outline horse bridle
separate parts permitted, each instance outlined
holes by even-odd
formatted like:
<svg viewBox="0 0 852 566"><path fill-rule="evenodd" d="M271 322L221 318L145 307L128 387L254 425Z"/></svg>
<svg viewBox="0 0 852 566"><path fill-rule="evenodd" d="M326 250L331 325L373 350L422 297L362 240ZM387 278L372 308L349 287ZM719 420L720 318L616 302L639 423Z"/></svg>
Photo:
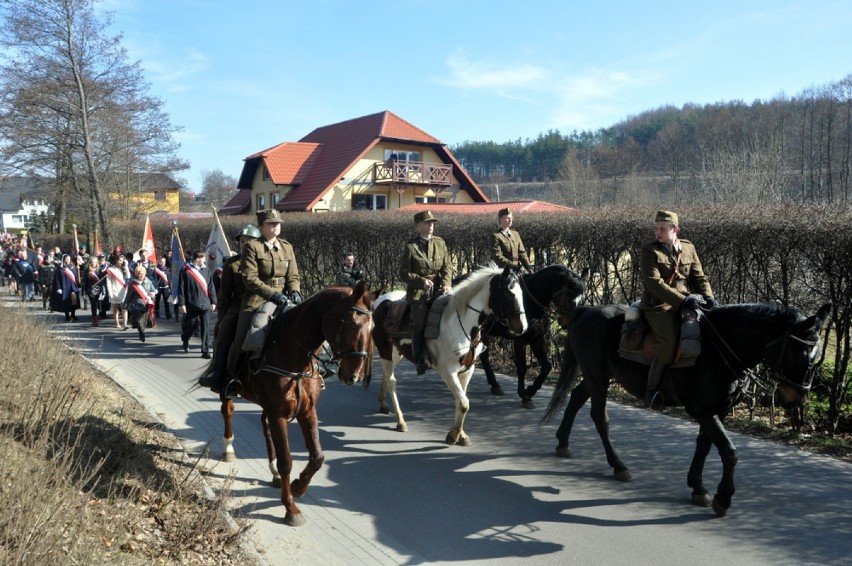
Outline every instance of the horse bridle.
<svg viewBox="0 0 852 566"><path fill-rule="evenodd" d="M818 338L812 341L804 339L794 335L791 328L782 336L766 344L765 351L776 344L781 344L777 365L777 370L779 375L778 382L783 383L795 389L800 392L806 392L810 391L817 368L822 365L825 355L824 351L818 362L809 363L807 371L806 369L805 379L801 384L797 384L786 377L783 371L783 360L788 345L791 340L798 342L810 348L814 348L820 343Z"/></svg>
<svg viewBox="0 0 852 566"><path fill-rule="evenodd" d="M369 356L369 351L355 351L343 352L339 354L336 353L334 348L332 345L331 352L332 355L330 361L336 365L338 365L343 358L350 357L360 357L365 358ZM340 320L335 331L337 334L337 342L338 340L341 351L343 348L343 329L345 322L345 314ZM372 311L368 309L363 309L354 305L349 307L348 311L353 311L357 313L372 317Z"/></svg>
<svg viewBox="0 0 852 566"><path fill-rule="evenodd" d="M508 327L509 318L503 295L503 292L509 288L509 282L504 283L502 274L494 277L500 277L498 284L499 290L496 308L494 304L494 293L489 293L489 305L492 311L491 317L495 321ZM523 306L523 301L521 301L516 312L510 312L511 316L519 316L525 313ZM523 278L514 273L509 276L522 281ZM523 290L523 285L521 282L521 287Z"/></svg>

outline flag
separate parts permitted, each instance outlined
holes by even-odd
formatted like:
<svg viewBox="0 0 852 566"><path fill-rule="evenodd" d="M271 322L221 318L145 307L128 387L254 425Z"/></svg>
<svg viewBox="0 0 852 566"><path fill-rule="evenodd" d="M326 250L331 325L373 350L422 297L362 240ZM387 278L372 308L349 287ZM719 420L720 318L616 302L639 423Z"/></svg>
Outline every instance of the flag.
<svg viewBox="0 0 852 566"><path fill-rule="evenodd" d="M72 224L73 234L72 251L72 255L77 256L79 255L79 251L80 247L78 237L77 228L77 224Z"/></svg>
<svg viewBox="0 0 852 566"><path fill-rule="evenodd" d="M94 252L97 257L97 255L101 255L103 254L103 250L100 243L98 230L95 230L95 237Z"/></svg>
<svg viewBox="0 0 852 566"><path fill-rule="evenodd" d="M182 245L180 241L177 224L175 223L172 231L170 247L172 254L171 267L171 294L169 300L172 304L177 304L179 293L179 275L185 261Z"/></svg>
<svg viewBox="0 0 852 566"><path fill-rule="evenodd" d="M214 207L214 217L206 248L207 264L208 269L211 274L220 269L224 259L232 255L229 245L227 236L225 235L218 216Z"/></svg>
<svg viewBox="0 0 852 566"><path fill-rule="evenodd" d="M156 249L149 217L146 214L146 220L141 249L145 250L147 254L146 259L154 264L157 264ZM135 254L139 254L136 250Z"/></svg>

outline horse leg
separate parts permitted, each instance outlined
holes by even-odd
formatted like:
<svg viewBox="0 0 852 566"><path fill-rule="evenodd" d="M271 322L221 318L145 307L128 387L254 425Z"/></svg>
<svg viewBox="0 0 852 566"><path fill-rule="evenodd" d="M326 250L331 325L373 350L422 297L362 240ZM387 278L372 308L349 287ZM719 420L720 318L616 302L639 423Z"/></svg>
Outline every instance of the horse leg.
<svg viewBox="0 0 852 566"><path fill-rule="evenodd" d="M397 420L396 432L407 432L408 428L401 409L396 390L397 380L395 376L395 368L401 359L396 349L391 360L382 359L383 377L381 390L379 395L380 405L380 412L383 414L389 414L390 412L385 399L389 396L391 400Z"/></svg>
<svg viewBox="0 0 852 566"><path fill-rule="evenodd" d="M272 438L277 458L277 469L281 480L280 491L281 489L280 499L286 510L284 521L288 526L300 526L304 524L305 520L296 504L291 490L290 477L292 466L292 458L290 453L287 427L289 422L282 416L277 416L269 421Z"/></svg>
<svg viewBox="0 0 852 566"><path fill-rule="evenodd" d="M261 414L261 422L268 458L268 464L272 477L272 486L279 489L281 485L281 477L278 471L276 455L273 439L267 413L264 409Z"/></svg>
<svg viewBox="0 0 852 566"><path fill-rule="evenodd" d="M444 372L441 372L442 377L453 395L455 400L455 413L454 426L447 435L445 440L446 444L451 445L458 444L462 446L469 446L471 443L469 438L463 430L464 420L469 409L469 400L466 394L466 389L474 367L472 367L462 373L452 372L446 377Z"/></svg>
<svg viewBox="0 0 852 566"><path fill-rule="evenodd" d="M315 405L310 411L304 412L298 417L298 422L302 432L308 452L308 462L298 478L293 481L291 485L291 492L293 496L297 498L303 496L307 491L312 478L315 474L322 466L324 462L324 455L320 444L318 420Z"/></svg>
<svg viewBox="0 0 852 566"><path fill-rule="evenodd" d="M220 411L224 421L224 432L223 441L224 447L222 456L222 460L226 462L233 462L237 460L233 446L234 433L233 435L232 419L235 408L233 400L228 399L221 402Z"/></svg>
<svg viewBox="0 0 852 566"><path fill-rule="evenodd" d="M501 386L498 382L490 363L490 356L488 347L486 347L480 355L479 359L486 376L486 380L490 387L491 394L499 396L503 396L504 392Z"/></svg>
<svg viewBox="0 0 852 566"><path fill-rule="evenodd" d="M513 355L517 376L517 391L518 395L521 399L521 404L523 408L534 410L535 406L531 399L532 395L528 394L528 387L526 387L525 378L528 369L526 353L526 344L521 340L513 340Z"/></svg>
<svg viewBox="0 0 852 566"><path fill-rule="evenodd" d="M697 419L702 431L709 437L718 450L722 463L722 477L717 487L717 492L713 498L712 505L714 511L718 517L725 517L730 506L732 498L735 492L734 473L738 460L737 451L727 434L723 424L718 416L714 415Z"/></svg>
<svg viewBox="0 0 852 566"><path fill-rule="evenodd" d="M526 388L526 397L531 399L541 388L552 369L552 365L550 361L549 352L549 341L546 334L530 341L530 346L531 352L539 363L540 369L539 374L531 385Z"/></svg>
<svg viewBox="0 0 852 566"><path fill-rule="evenodd" d="M565 458L569 458L572 456L569 448L570 436L575 418L579 411L589 398L591 396L584 380L572 390L572 391L561 422L556 434L558 440L558 444L556 450L556 455Z"/></svg>
<svg viewBox="0 0 852 566"><path fill-rule="evenodd" d="M699 432L696 441L696 447L687 478L687 485L692 488L692 500L694 504L704 507L708 507L713 503L703 483L703 471L705 462L711 448L712 442L709 436L705 434L703 428L699 428Z"/></svg>
<svg viewBox="0 0 852 566"><path fill-rule="evenodd" d="M591 409L590 414L603 444L607 459L608 464L613 468L615 479L626 482L632 480L631 475L628 469L620 459L615 451L609 436L609 421L606 406L606 390L594 392L591 397Z"/></svg>

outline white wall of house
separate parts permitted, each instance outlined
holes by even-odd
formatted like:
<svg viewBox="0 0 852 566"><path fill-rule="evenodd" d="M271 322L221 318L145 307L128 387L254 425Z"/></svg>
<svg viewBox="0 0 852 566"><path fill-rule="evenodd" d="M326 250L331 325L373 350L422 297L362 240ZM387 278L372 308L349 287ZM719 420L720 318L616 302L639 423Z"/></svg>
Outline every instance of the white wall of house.
<svg viewBox="0 0 852 566"><path fill-rule="evenodd" d="M48 204L43 201L38 201L32 202L28 201L24 201L19 209L15 211L9 210L2 210L0 216L0 228L5 232L9 232L20 233L25 230L32 219L43 212L47 213L49 209Z"/></svg>

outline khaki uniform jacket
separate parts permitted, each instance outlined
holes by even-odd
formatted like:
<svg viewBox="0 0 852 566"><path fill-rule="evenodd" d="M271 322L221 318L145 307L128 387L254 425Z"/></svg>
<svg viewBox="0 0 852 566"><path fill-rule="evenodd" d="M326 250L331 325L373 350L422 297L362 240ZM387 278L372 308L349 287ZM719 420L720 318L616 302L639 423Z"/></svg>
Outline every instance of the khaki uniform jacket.
<svg viewBox="0 0 852 566"><path fill-rule="evenodd" d="M300 291L300 277L293 248L291 244L285 240L277 238L268 244L261 238L249 241L244 247L241 255L240 270L245 287L241 307L241 311L251 311L255 310L268 301L274 293L281 292Z"/></svg>
<svg viewBox="0 0 852 566"><path fill-rule="evenodd" d="M220 319L230 310L237 312L240 310L245 287L240 271L240 265L241 257L237 254L226 259L223 263L220 284L218 288L217 307Z"/></svg>
<svg viewBox="0 0 852 566"><path fill-rule="evenodd" d="M507 267L517 268L522 266L528 269L532 268L521 238L518 232L510 229L507 237L502 231L498 231L492 234L491 239L491 256L493 261L500 267Z"/></svg>
<svg viewBox="0 0 852 566"><path fill-rule="evenodd" d="M676 259L678 255L674 250L668 251L664 245L656 241L642 247L640 259L640 273L644 288L641 304L642 311L667 311L679 308L688 294L695 293L712 298L713 294L708 278L704 272L693 244L686 240L679 240L681 247L679 264ZM677 273L670 285L668 281L672 276L677 264Z"/></svg>
<svg viewBox="0 0 852 566"><path fill-rule="evenodd" d="M430 297L423 291L425 279L431 279L436 287L450 286L452 283L453 271L445 241L441 238L434 236L427 241L422 240L419 236L415 236L407 242L400 257L399 264L399 278L406 283L406 300L411 303L426 303Z"/></svg>

